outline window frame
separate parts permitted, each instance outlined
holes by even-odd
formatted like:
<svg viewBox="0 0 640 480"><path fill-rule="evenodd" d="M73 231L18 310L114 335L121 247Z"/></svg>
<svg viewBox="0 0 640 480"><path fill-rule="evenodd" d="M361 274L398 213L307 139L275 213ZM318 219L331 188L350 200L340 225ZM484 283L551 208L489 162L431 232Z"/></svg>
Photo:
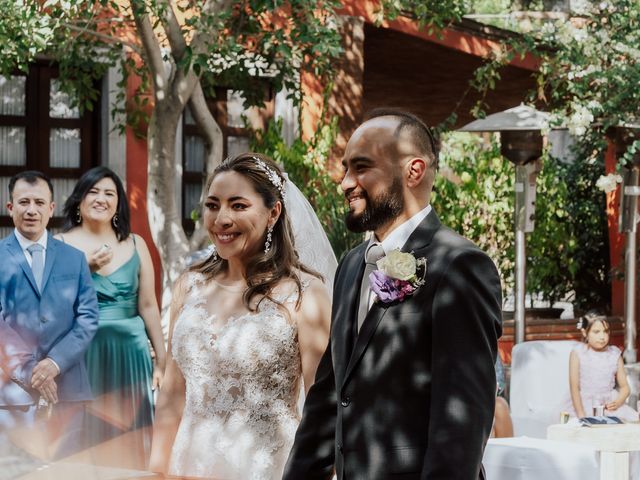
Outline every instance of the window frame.
<svg viewBox="0 0 640 480"><path fill-rule="evenodd" d="M12 76L26 76L25 89L25 116L7 115L0 115L0 126L9 127L25 127L26 158L25 165L0 165L0 177L10 177L25 170L38 170L53 179L76 179L89 169L100 164L100 98L95 99L93 112L85 109L78 118L58 118L50 116L50 95L51 81L59 77L59 69L53 64L42 61L30 65L27 73L15 72ZM50 165L50 131L57 128L66 129L76 129L80 131L80 159L78 167L54 167ZM2 212L0 216L0 227L13 227L13 222L9 215ZM51 218L48 228L61 228L64 217L56 216ZM59 193L54 191L54 201L58 203L62 200L55 196Z"/></svg>

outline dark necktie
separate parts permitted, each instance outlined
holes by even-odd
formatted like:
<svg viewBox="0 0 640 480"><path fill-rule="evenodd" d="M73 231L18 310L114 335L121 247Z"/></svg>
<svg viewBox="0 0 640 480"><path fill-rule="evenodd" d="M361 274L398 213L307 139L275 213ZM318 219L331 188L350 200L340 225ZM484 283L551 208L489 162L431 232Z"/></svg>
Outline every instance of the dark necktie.
<svg viewBox="0 0 640 480"><path fill-rule="evenodd" d="M44 267L44 260L43 256L44 248L42 245L36 243L29 246L27 250L30 254L32 259L31 268L39 291L43 290L42 289L42 283Z"/></svg>
<svg viewBox="0 0 640 480"><path fill-rule="evenodd" d="M360 298L358 310L357 326L358 333L369 310L369 295L370 291L369 276L377 267L376 262L386 255L381 244L377 243L372 243L367 249L365 255L365 261L366 263L360 289Z"/></svg>

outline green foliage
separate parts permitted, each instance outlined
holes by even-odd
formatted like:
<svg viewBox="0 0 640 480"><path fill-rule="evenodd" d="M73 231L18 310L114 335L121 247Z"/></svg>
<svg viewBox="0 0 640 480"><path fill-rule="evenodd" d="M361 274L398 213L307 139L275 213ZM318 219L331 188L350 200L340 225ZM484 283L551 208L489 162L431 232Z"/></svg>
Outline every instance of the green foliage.
<svg viewBox="0 0 640 480"><path fill-rule="evenodd" d="M610 272L607 228L603 193L595 187L597 179L604 173L605 135L609 127L627 123L637 123L640 118L640 91L633 86L640 84L640 3L636 0L585 2L583 11L573 12L573 18L536 19L532 16L519 21L507 15L497 22L503 27L513 28L520 33L505 41L501 50L494 52L476 72L469 86L480 93L480 99L471 111L475 117L482 117L487 108L484 99L500 78L500 69L517 57L529 53L540 61L536 79L536 88L529 93L528 100L539 108L553 113L551 125L567 127L575 139L576 162L567 165L548 158L539 179L536 230L528 236L528 289L535 292L535 284L549 298L557 298L572 289L575 293L574 305L578 308L607 307L610 295ZM470 12L485 13L506 13L517 8L516 4L508 5L500 0L471 0L468 7ZM625 166L640 148L640 141L635 141L619 159L619 166ZM542 2L519 2L531 9L543 9ZM557 183L553 178L562 179L564 186ZM555 206L556 197L565 199Z"/></svg>
<svg viewBox="0 0 640 480"><path fill-rule="evenodd" d="M593 187L602 165L599 161L585 166L579 163L568 165L546 156L543 160L543 168L538 176L535 230L527 235L527 293L541 293L545 300L556 301L575 291L575 308L590 306L606 306L608 302L606 221L602 193ZM456 133L445 136L439 176L437 178L432 203L444 223L472 240L491 256L500 270L505 291L513 289L514 257L514 225L513 221L515 169L501 154L499 143L495 137L487 143L477 135Z"/></svg>
<svg viewBox="0 0 640 480"><path fill-rule="evenodd" d="M609 259L609 249L607 219L605 208L605 195L594 185L604 170L604 156L602 152L594 153L592 145L577 145L575 152L577 160L570 164L564 164L556 161L550 162L554 167L554 175L563 182L568 194L565 208L567 216L557 221L570 224L570 234L567 257L571 262L557 267L569 269L572 279L572 286L575 293L574 307L583 310L598 308L607 311L610 307L611 269Z"/></svg>
<svg viewBox="0 0 640 480"><path fill-rule="evenodd" d="M462 16L467 10L467 6L465 1L455 0L381 0L377 14L377 22L381 23L384 19L393 20L402 15L411 17L415 19L421 27L426 27L429 33L437 31L455 21L460 20Z"/></svg>
<svg viewBox="0 0 640 480"><path fill-rule="evenodd" d="M514 254L513 249L514 236L513 229L513 193L514 171L510 164L501 157L499 145L494 138L487 146L481 137L471 134L456 133L444 135L439 172L437 176L431 202L442 222L473 241L489 254L496 264L503 279L505 290L513 287Z"/></svg>
<svg viewBox="0 0 640 480"><path fill-rule="evenodd" d="M500 14L509 11L510 7L513 2L510 0L474 0L470 2L467 8L468 12L472 13L481 14Z"/></svg>
<svg viewBox="0 0 640 480"><path fill-rule="evenodd" d="M281 136L282 120L270 121L265 131L255 131L250 146L252 150L269 156L281 164L292 180L309 200L326 232L338 259L362 240L362 236L351 233L346 228L344 220L347 210L347 204L338 184L331 177L327 168L329 155L337 133L337 117L330 122L320 127L314 137L308 141L297 138L289 147Z"/></svg>
<svg viewBox="0 0 640 480"><path fill-rule="evenodd" d="M154 29L156 48L163 47L163 59L168 66L209 76L209 85L231 86L243 92L247 105L261 105L264 99L264 82L257 79L267 79L276 91L286 87L296 101L301 99L299 76L301 71L312 72L320 77L331 70L334 61L342 52L336 11L340 6L336 0L289 0L282 2L248 0L233 2L230 8L219 12L216 1L198 2L183 0L168 2L161 0L136 0L131 2L68 0L49 0L42 2L31 0L0 0L0 74L8 74L17 69L26 71L28 64L38 56L44 56L59 64L64 90L73 96L81 108L90 108L98 93L96 82L109 66L120 65L124 78L133 73L143 79L143 87L150 88L150 65L140 28L142 18L150 18ZM169 31L168 10L174 8L184 14L186 19L175 31ZM139 100L149 92L138 92L127 107L145 111ZM145 123L146 116L135 113L127 117L130 125ZM171 49L165 48L167 40L182 35L186 46L182 48L175 42L169 42Z"/></svg>
<svg viewBox="0 0 640 480"><path fill-rule="evenodd" d="M609 126L640 117L640 92L631 86L640 84L640 4L635 0L619 0L615 2L596 2L587 10L581 22L558 22L545 24L533 39L529 36L525 38L544 62L539 74L539 83L544 86L545 99L577 137L582 137L593 124L594 120L599 118L603 132Z"/></svg>
<svg viewBox="0 0 640 480"><path fill-rule="evenodd" d="M17 68L26 71L26 65L35 59L37 54L47 47L54 37L54 30L55 26L50 18L39 15L39 7L37 2L18 0L0 0L0 72L6 72Z"/></svg>

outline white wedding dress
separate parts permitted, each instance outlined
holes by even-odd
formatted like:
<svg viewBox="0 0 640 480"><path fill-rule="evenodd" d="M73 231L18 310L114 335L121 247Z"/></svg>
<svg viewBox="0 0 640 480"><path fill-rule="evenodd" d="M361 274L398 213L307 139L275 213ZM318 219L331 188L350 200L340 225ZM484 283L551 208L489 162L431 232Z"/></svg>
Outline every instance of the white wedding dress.
<svg viewBox="0 0 640 480"><path fill-rule="evenodd" d="M226 319L217 318L215 311L208 311L201 289L205 284L202 274L191 272L188 278L189 286L184 305L176 321L172 339L172 353L186 381L186 396L183 414L171 454L169 474L179 476L201 477L229 480L275 480L281 478L300 418L297 407L301 383L301 366L296 327L282 312L275 303L265 299L261 303L257 312L249 312ZM293 293L275 299L285 304L294 304L298 297L295 288Z"/></svg>

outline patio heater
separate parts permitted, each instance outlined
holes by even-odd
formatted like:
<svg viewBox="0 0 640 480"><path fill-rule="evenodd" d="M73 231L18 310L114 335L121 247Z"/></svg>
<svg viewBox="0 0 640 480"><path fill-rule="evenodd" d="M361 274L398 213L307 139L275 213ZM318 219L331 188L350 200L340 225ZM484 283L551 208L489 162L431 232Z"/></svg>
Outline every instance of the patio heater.
<svg viewBox="0 0 640 480"><path fill-rule="evenodd" d="M541 159L543 144L541 130L547 127L548 115L525 105L521 105L472 122L459 129L459 131L476 132L501 132L501 154L515 165L516 180L515 185L515 205L514 218L515 240L515 283L514 306L515 343L522 343L525 338L525 309L526 275L525 234L534 230L534 219L537 176L541 168Z"/></svg>
<svg viewBox="0 0 640 480"><path fill-rule="evenodd" d="M622 193L620 197L620 210L619 231L625 233L626 240L625 249L625 280L624 303L625 341L624 359L626 364L632 364L637 362L636 336L636 313L637 259L636 253L637 247L637 224L640 219L638 212L638 197L640 193L640 152L636 152L632 159L622 169L623 176ZM609 133L614 138L617 159L625 154L629 145L640 138L640 123L613 127Z"/></svg>

